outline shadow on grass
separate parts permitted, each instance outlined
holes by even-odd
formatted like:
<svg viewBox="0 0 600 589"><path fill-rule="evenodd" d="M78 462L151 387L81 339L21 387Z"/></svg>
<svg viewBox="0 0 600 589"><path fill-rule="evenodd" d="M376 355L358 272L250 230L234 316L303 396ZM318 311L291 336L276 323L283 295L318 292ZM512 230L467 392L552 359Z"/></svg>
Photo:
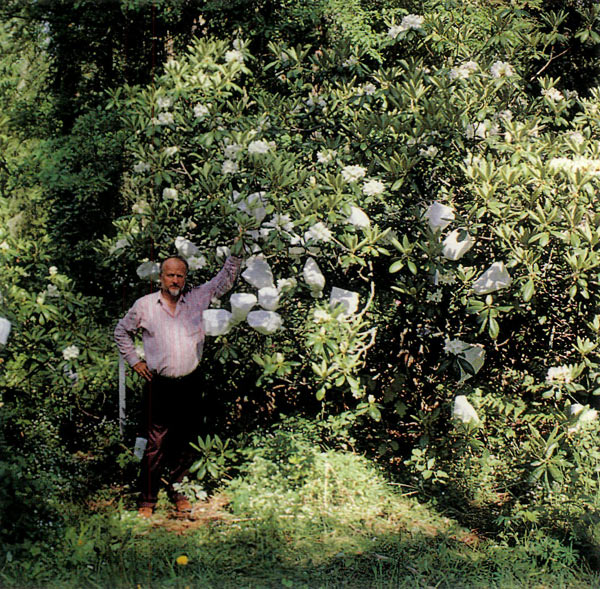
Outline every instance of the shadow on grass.
<svg viewBox="0 0 600 589"><path fill-rule="evenodd" d="M346 519L324 505L320 513L302 512L302 505L294 514L276 513L260 517L236 517L227 508L227 497L218 494L207 502L194 505L194 520L180 519L164 504L150 521L138 519L136 512L113 505L101 506L97 512L77 519L67 528L62 541L51 553L40 554L27 569L17 563L2 569L4 587L62 588L213 588L217 589L268 588L353 588L448 587L590 587L593 579L583 573L578 574L551 562L542 563L530 554L485 540L412 500L401 500L363 518Z"/></svg>

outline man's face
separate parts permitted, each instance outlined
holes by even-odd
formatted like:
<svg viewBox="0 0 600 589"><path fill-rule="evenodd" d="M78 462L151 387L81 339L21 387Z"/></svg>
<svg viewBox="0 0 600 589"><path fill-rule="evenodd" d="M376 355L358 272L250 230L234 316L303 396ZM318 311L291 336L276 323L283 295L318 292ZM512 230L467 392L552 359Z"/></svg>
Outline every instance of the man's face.
<svg viewBox="0 0 600 589"><path fill-rule="evenodd" d="M170 258L165 261L162 266L162 270L160 277L161 290L164 292L168 292L172 297L178 297L181 293L185 285L186 275L186 266L181 260Z"/></svg>

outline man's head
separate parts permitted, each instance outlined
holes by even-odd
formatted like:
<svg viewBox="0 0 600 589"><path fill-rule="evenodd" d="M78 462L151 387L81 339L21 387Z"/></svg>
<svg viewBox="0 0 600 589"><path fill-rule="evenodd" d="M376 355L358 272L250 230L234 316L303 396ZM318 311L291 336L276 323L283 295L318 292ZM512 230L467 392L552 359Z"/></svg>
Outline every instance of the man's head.
<svg viewBox="0 0 600 589"><path fill-rule="evenodd" d="M159 277L162 291L176 298L180 295L184 288L188 271L188 264L186 260L177 256L166 258L160 265L160 273Z"/></svg>

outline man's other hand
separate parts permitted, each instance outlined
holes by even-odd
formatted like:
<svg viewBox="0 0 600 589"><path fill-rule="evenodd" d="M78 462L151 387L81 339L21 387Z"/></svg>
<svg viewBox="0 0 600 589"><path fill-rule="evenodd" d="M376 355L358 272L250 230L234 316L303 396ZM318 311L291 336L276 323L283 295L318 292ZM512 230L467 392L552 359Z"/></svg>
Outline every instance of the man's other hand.
<svg viewBox="0 0 600 589"><path fill-rule="evenodd" d="M141 361L133 366L133 370L139 375L146 379L148 381L152 380L153 376L147 365L145 361Z"/></svg>

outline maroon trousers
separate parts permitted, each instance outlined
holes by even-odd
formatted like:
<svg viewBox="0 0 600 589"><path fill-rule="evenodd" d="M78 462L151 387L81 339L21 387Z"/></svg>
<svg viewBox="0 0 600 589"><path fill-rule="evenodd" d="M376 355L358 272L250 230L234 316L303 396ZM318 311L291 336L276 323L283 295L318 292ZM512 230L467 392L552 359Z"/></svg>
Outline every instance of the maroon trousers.
<svg viewBox="0 0 600 589"><path fill-rule="evenodd" d="M139 507L155 507L161 482L165 483L167 493L173 502L185 497L173 489L173 484L181 482L186 475L198 454L190 445L191 441L196 442L199 434L203 434L211 428L207 422L213 418L213 403L204 396L198 369L189 375L178 379L156 376L146 384L144 392L144 424L146 431L147 445L141 464L139 483L140 496Z"/></svg>

